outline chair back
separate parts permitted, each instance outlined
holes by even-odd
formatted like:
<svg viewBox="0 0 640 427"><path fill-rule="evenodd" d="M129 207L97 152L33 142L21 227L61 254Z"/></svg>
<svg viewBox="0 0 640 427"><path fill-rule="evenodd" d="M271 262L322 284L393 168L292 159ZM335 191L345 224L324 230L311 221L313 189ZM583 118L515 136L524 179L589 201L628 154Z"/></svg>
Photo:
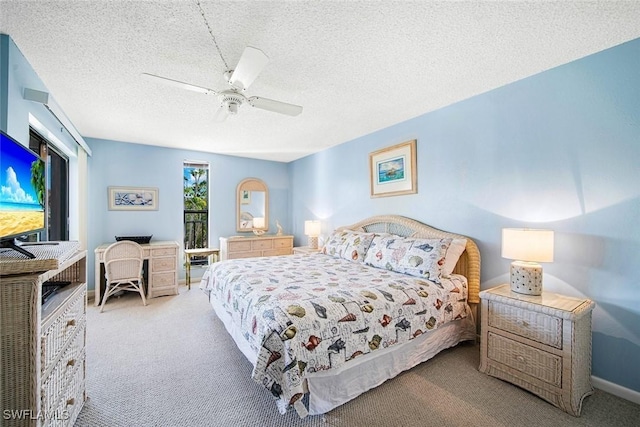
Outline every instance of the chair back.
<svg viewBox="0 0 640 427"><path fill-rule="evenodd" d="M143 262L143 250L140 245L132 241L121 241L112 244L105 250L104 255L105 273L108 281L113 282L128 280L137 280L141 279Z"/></svg>

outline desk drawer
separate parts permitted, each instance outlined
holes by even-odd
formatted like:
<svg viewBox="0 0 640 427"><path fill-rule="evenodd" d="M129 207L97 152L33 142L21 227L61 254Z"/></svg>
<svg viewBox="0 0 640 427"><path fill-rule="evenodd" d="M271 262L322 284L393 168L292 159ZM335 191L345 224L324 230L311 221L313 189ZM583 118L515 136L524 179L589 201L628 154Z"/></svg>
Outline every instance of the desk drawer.
<svg viewBox="0 0 640 427"><path fill-rule="evenodd" d="M254 250L258 250L271 249L272 247L272 243L273 243L271 239L266 239L264 240L256 240L252 242L252 249Z"/></svg>
<svg viewBox="0 0 640 427"><path fill-rule="evenodd" d="M151 262L151 272L153 273L157 272L170 271L176 271L176 258L153 258Z"/></svg>
<svg viewBox="0 0 640 427"><path fill-rule="evenodd" d="M523 310L517 307L493 301L489 301L489 311L488 322L489 326L521 336L543 344L552 346L562 350L562 336L563 320L557 317L529 310Z"/></svg>
<svg viewBox="0 0 640 427"><path fill-rule="evenodd" d="M155 248L151 250L151 254L153 257L172 256L176 256L177 254L177 248Z"/></svg>
<svg viewBox="0 0 640 427"><path fill-rule="evenodd" d="M169 272L165 273L158 273L152 274L151 279L151 284L153 288L172 286L176 284L175 276L175 272Z"/></svg>
<svg viewBox="0 0 640 427"><path fill-rule="evenodd" d="M251 241L230 241L228 244L228 251L231 252L239 252L250 251L251 249Z"/></svg>

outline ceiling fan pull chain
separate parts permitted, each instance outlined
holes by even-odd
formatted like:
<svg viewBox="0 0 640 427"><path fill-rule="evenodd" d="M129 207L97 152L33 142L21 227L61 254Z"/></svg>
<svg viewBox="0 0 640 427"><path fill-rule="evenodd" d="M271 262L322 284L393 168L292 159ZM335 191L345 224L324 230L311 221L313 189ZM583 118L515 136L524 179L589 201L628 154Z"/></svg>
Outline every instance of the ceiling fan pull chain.
<svg viewBox="0 0 640 427"><path fill-rule="evenodd" d="M199 0L196 0L196 3L199 9L204 21L213 40L215 46L219 54L219 55L223 62L225 67L225 71L230 69L222 54L215 37L209 24L202 8Z"/></svg>

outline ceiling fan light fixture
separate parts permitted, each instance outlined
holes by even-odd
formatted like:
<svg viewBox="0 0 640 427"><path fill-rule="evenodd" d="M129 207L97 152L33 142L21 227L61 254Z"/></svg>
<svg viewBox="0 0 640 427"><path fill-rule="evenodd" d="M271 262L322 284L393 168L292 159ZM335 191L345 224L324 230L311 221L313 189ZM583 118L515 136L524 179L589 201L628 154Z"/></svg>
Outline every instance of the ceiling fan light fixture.
<svg viewBox="0 0 640 427"><path fill-rule="evenodd" d="M227 102L226 105L227 112L228 114L233 115L237 114L239 105L235 102Z"/></svg>

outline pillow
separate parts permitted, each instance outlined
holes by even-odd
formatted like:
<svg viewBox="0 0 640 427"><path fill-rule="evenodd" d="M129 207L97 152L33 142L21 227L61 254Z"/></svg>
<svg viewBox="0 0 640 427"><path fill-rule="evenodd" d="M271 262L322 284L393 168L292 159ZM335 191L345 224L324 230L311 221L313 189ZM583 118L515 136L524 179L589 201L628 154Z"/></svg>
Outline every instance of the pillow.
<svg viewBox="0 0 640 427"><path fill-rule="evenodd" d="M442 268L442 277L449 278L453 271L460 257L464 251L466 247L467 240L460 238L455 238L451 240L451 244L446 252L445 257L445 262Z"/></svg>
<svg viewBox="0 0 640 427"><path fill-rule="evenodd" d="M430 239L412 238L389 235L387 236L376 236L373 240L365 258L365 263L372 266L423 278L439 283L442 276L442 268L447 250L451 244L452 239Z"/></svg>
<svg viewBox="0 0 640 427"><path fill-rule="evenodd" d="M368 250L375 235L374 233L367 233L345 230L341 231L334 231L327 240L322 250L323 253L337 258L341 258L353 261L362 262Z"/></svg>

